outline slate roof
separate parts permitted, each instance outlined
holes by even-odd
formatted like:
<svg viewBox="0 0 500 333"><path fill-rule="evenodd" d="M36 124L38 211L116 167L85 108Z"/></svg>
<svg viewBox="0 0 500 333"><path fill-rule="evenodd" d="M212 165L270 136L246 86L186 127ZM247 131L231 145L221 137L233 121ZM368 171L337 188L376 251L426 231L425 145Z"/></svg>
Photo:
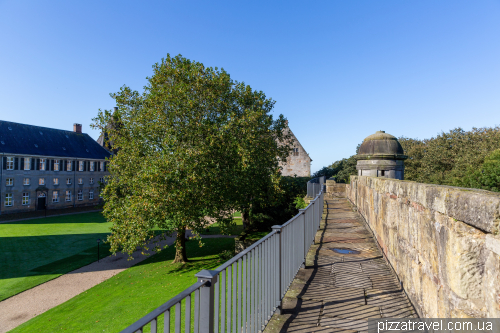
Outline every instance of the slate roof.
<svg viewBox="0 0 500 333"><path fill-rule="evenodd" d="M60 157L68 157L94 159L104 159L112 154L101 146L87 134L36 126L5 121L0 120L0 153L28 155L36 155Z"/></svg>

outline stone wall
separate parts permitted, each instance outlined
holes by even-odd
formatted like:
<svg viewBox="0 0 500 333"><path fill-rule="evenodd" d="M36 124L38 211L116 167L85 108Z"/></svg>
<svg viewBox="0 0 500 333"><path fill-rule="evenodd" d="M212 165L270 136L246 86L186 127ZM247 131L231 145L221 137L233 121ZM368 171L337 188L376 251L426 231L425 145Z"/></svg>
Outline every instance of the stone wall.
<svg viewBox="0 0 500 333"><path fill-rule="evenodd" d="M351 176L351 182L347 187L347 197L355 205L374 233L380 246L399 277L407 293L420 315L427 318L500 317L500 194L494 192L418 183L391 179L359 176Z"/></svg>

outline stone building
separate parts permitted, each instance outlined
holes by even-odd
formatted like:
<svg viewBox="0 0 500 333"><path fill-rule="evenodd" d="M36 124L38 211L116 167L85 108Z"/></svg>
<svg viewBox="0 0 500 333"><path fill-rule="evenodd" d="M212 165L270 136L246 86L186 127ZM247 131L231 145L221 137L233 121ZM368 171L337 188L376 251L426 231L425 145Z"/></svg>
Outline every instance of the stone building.
<svg viewBox="0 0 500 333"><path fill-rule="evenodd" d="M310 158L308 154L293 133L288 127L287 130L291 137L291 146L293 147L288 158L287 158L286 162L280 162L280 166L282 167L282 176L288 176L309 177L312 159Z"/></svg>
<svg viewBox="0 0 500 333"><path fill-rule="evenodd" d="M377 131L377 132L365 138L359 149L356 157L357 163L358 176L363 176L382 177L403 180L404 178L404 161L407 157L404 153L402 146L395 137L382 131Z"/></svg>
<svg viewBox="0 0 500 333"><path fill-rule="evenodd" d="M106 158L112 155L88 135L82 132L82 124L74 124L73 131L68 131L4 121L0 121L0 214L14 213L45 209L55 209L93 205L97 204L100 200L99 195L100 183L104 183L104 177L108 175Z"/></svg>

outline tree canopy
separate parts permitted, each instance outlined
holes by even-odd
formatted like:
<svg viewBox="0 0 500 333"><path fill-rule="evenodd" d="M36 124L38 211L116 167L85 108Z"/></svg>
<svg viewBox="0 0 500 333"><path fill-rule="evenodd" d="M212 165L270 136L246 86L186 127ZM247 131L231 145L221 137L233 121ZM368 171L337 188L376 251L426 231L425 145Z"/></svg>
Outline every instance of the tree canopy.
<svg viewBox="0 0 500 333"><path fill-rule="evenodd" d="M142 95L126 86L111 96L117 101L118 111L100 111L94 122L95 126L106 131L116 153L110 160L109 169L110 175L102 194L105 202L104 215L113 223L112 234L108 237L112 251L132 252L155 236L154 228L165 229L168 233L177 232L176 261L187 261L184 235L187 228L199 233L207 225L210 218L218 221L223 228L232 224L231 212L249 204L247 200L259 200L259 188L279 183L279 174L278 158L286 158L289 151L283 131L287 123L282 115L276 119L270 114L275 102L260 91L255 91L249 86L231 79L229 74L222 69L206 67L201 63L189 60L179 55L175 57L168 56L155 66Z"/></svg>
<svg viewBox="0 0 500 333"><path fill-rule="evenodd" d="M500 154L499 150L500 144L500 127L473 128L470 132L459 128L441 133L435 137L421 140L412 138L400 137L398 139L408 157L405 161L405 179L418 182L475 188L493 191L500 191ZM356 161L354 156L337 161L315 173L315 177L323 175L336 177L338 181L349 182L350 175L356 175Z"/></svg>

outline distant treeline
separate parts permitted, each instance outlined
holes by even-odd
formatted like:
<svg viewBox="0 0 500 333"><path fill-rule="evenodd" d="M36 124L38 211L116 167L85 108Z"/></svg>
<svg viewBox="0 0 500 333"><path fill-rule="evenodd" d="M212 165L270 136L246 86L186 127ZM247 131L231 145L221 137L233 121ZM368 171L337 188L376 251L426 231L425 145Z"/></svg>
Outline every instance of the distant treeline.
<svg viewBox="0 0 500 333"><path fill-rule="evenodd" d="M474 188L500 192L500 127L490 128L474 128L470 131L465 131L459 127L446 133L442 133L433 138L420 140L403 137L398 138L408 158L405 162L405 179L422 183L426 183ZM335 162L331 165L316 172L313 177L324 175L328 177L336 177L337 181L349 183L349 175L357 175L355 155ZM360 148L358 144L356 151Z"/></svg>

